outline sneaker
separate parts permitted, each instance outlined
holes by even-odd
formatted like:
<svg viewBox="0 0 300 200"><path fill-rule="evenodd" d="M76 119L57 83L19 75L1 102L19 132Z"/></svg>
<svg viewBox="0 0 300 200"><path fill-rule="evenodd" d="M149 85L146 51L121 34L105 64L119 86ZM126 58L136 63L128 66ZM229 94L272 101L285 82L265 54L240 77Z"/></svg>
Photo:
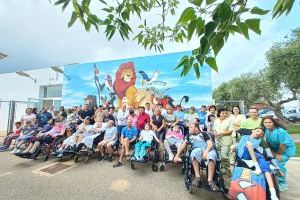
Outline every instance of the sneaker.
<svg viewBox="0 0 300 200"><path fill-rule="evenodd" d="M101 155L99 155L97 159L98 161L102 161L103 160L103 156Z"/></svg>
<svg viewBox="0 0 300 200"><path fill-rule="evenodd" d="M16 149L18 150L14 153L17 154L18 154L22 152L22 150L20 149Z"/></svg>
<svg viewBox="0 0 300 200"><path fill-rule="evenodd" d="M113 160L112 156L109 156L108 159L109 162L112 162Z"/></svg>
<svg viewBox="0 0 300 200"><path fill-rule="evenodd" d="M106 154L103 158L103 160L108 160L109 158Z"/></svg>
<svg viewBox="0 0 300 200"><path fill-rule="evenodd" d="M172 161L173 161L174 157L174 154L169 154L169 159L167 160Z"/></svg>
<svg viewBox="0 0 300 200"><path fill-rule="evenodd" d="M200 182L200 177L195 177L193 181L192 182L192 186L197 187L199 186Z"/></svg>
<svg viewBox="0 0 300 200"><path fill-rule="evenodd" d="M63 158L63 153L59 153L57 156L57 158Z"/></svg>
<svg viewBox="0 0 300 200"><path fill-rule="evenodd" d="M144 158L143 157L139 157L135 159L138 161L144 161Z"/></svg>
<svg viewBox="0 0 300 200"><path fill-rule="evenodd" d="M117 163L113 165L114 168L122 166L122 162L118 161L117 162Z"/></svg>
<svg viewBox="0 0 300 200"><path fill-rule="evenodd" d="M288 185L284 183L279 183L279 190L280 192L284 192L288 190Z"/></svg>
<svg viewBox="0 0 300 200"><path fill-rule="evenodd" d="M14 150L9 153L14 154L16 153L18 149L16 148L14 149L12 149Z"/></svg>
<svg viewBox="0 0 300 200"><path fill-rule="evenodd" d="M132 160L137 160L137 158L133 156L131 159Z"/></svg>

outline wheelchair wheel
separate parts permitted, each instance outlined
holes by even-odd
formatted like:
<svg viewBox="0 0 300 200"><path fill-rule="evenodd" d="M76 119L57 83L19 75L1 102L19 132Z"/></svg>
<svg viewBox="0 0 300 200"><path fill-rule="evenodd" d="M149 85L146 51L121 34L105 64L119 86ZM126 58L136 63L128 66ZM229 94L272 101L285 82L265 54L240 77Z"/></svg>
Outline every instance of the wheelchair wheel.
<svg viewBox="0 0 300 200"><path fill-rule="evenodd" d="M73 160L75 161L73 162L78 162L79 158L79 155L77 154L75 155Z"/></svg>
<svg viewBox="0 0 300 200"><path fill-rule="evenodd" d="M162 163L161 163L159 168L161 172L162 171L165 171L165 165Z"/></svg>
<svg viewBox="0 0 300 200"><path fill-rule="evenodd" d="M131 162L131 169L134 170L135 170L135 167L132 161Z"/></svg>
<svg viewBox="0 0 300 200"><path fill-rule="evenodd" d="M85 163L88 163L90 159L90 155L87 155L85 159Z"/></svg>
<svg viewBox="0 0 300 200"><path fill-rule="evenodd" d="M152 170L153 172L157 172L158 170L158 166L155 164L152 165Z"/></svg>
<svg viewBox="0 0 300 200"><path fill-rule="evenodd" d="M49 155L45 155L44 158L43 162L44 160L44 162L48 161L49 157Z"/></svg>
<svg viewBox="0 0 300 200"><path fill-rule="evenodd" d="M274 185L275 191L276 189L276 194L279 200L280 198L280 194L278 182L275 175L272 174L272 178ZM271 197L268 185L267 183L266 196L266 200L271 200Z"/></svg>
<svg viewBox="0 0 300 200"><path fill-rule="evenodd" d="M185 177L185 184L186 190L190 193L194 192L192 190L193 187L192 186L189 178Z"/></svg>

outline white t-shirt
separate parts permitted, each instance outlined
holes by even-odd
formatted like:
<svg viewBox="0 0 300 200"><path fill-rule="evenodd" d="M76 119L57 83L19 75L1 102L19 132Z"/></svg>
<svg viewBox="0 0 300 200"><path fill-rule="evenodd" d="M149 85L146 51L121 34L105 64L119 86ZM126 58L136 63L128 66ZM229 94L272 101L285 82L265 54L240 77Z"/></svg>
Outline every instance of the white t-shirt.
<svg viewBox="0 0 300 200"><path fill-rule="evenodd" d="M24 125L26 125L27 120L28 121L32 121L30 122L35 123L36 117L36 115L32 113L29 115L27 114L22 116L23 124Z"/></svg>
<svg viewBox="0 0 300 200"><path fill-rule="evenodd" d="M167 114L167 110L163 108L161 110L161 114L164 118Z"/></svg>
<svg viewBox="0 0 300 200"><path fill-rule="evenodd" d="M128 113L127 111L123 112L123 110L119 110L117 114L117 125L122 126L126 126L126 118Z"/></svg>
<svg viewBox="0 0 300 200"><path fill-rule="evenodd" d="M145 109L145 113L147 113L150 117L151 118L153 114L153 112L150 108L150 110Z"/></svg>
<svg viewBox="0 0 300 200"><path fill-rule="evenodd" d="M143 130L141 131L142 141L146 141L151 143L151 142L153 139L155 135L155 134L152 130L146 131L147 130Z"/></svg>
<svg viewBox="0 0 300 200"><path fill-rule="evenodd" d="M191 113L185 114L185 117L184 117L188 124L188 126L191 122L192 124L195 118L201 119L200 118L199 116L196 112L192 114Z"/></svg>

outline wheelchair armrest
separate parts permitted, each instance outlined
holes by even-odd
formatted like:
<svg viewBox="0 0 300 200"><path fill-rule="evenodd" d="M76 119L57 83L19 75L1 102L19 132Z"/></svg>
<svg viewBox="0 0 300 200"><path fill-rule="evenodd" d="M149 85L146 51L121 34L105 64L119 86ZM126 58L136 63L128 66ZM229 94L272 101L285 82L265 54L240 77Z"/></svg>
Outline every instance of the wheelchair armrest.
<svg viewBox="0 0 300 200"><path fill-rule="evenodd" d="M248 129L242 128L237 131L237 132L242 135L251 135L252 133L252 129Z"/></svg>

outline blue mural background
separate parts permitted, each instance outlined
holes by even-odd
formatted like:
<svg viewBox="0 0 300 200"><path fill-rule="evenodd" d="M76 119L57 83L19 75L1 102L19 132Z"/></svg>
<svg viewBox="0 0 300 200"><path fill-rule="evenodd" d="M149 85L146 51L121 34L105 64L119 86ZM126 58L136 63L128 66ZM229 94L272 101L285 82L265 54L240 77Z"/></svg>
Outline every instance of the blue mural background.
<svg viewBox="0 0 300 200"><path fill-rule="evenodd" d="M158 93L165 91L163 96L168 96L175 100L172 104L179 104L183 96L189 96L189 102L181 104L185 107L195 106L198 107L203 104L210 104L212 100L212 90L211 69L207 66L201 67L201 77L199 81L193 72L189 73L186 77L180 78L180 70L173 70L178 63L182 56L190 54L192 52L180 52L178 53L165 54L159 55L135 58L98 62L72 65L64 67L64 72L70 77L70 81L66 78L64 79L62 103L65 107L70 107L76 105L80 105L84 104L84 100L89 95L96 96L98 102L99 102L98 91L95 82L95 65L99 70L98 77L100 84L104 84L106 76L111 75L113 83L115 80L116 72L122 63L133 62L135 66L136 76L137 77L135 87L138 89L153 87L158 91ZM138 72L142 70L151 78L152 74L157 70L160 72L157 80L158 84L154 83L150 86L146 84L142 85L143 76ZM109 98L111 93L108 87L103 87L100 96ZM113 102L117 106L117 100ZM166 84L161 84L160 82L164 82Z"/></svg>

